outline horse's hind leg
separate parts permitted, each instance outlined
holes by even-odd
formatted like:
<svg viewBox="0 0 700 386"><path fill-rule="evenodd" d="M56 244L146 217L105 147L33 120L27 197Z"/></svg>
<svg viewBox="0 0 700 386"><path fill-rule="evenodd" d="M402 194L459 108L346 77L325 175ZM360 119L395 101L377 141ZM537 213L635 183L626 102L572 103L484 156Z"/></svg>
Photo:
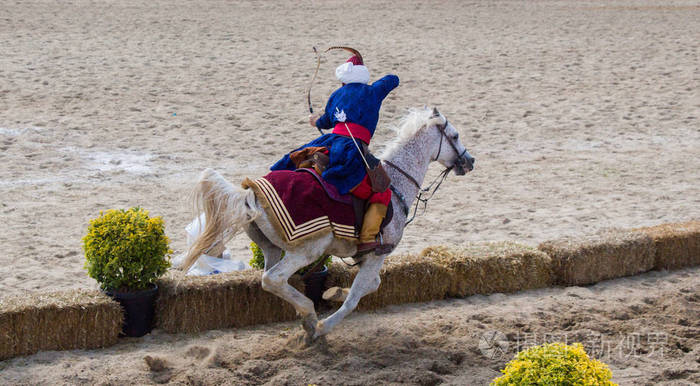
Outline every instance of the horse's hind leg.
<svg viewBox="0 0 700 386"><path fill-rule="evenodd" d="M386 255L379 256L372 254L368 254L362 263L359 271L354 280L346 299L343 304L335 313L318 323L314 337L315 338L319 337L328 333L341 321L356 308L361 298L368 294L377 290L381 282L379 272L385 259Z"/></svg>
<svg viewBox="0 0 700 386"><path fill-rule="evenodd" d="M254 221L247 226L245 230L250 239L257 244L263 253L265 263L264 270L267 271L272 267L279 262L282 256L283 250L271 242L260 229Z"/></svg>
<svg viewBox="0 0 700 386"><path fill-rule="evenodd" d="M307 333L309 338L314 336L317 318L313 302L288 283L288 279L298 270L314 261L316 258L288 252L284 258L264 272L262 278L262 285L263 289L276 295L292 304L297 312L303 319L303 326Z"/></svg>

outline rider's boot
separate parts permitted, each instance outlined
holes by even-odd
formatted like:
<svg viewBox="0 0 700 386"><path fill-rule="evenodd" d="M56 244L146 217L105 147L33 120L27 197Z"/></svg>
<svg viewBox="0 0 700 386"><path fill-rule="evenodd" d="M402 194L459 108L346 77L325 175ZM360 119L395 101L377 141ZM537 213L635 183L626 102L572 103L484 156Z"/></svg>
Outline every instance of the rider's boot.
<svg viewBox="0 0 700 386"><path fill-rule="evenodd" d="M379 233L381 224L387 213L387 206L380 203L371 203L365 214L359 238L359 243L357 249L357 254L362 254L370 252L376 249L380 244L375 240L378 233Z"/></svg>

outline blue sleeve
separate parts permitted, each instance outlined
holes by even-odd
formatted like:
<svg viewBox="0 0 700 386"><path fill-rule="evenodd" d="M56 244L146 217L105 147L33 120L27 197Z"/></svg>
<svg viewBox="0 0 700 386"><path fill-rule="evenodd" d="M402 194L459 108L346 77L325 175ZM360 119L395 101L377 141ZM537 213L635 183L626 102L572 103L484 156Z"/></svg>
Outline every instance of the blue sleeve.
<svg viewBox="0 0 700 386"><path fill-rule="evenodd" d="M398 76L394 75L387 75L372 84L372 88L376 90L378 96L382 100L394 89L399 86L399 80Z"/></svg>
<svg viewBox="0 0 700 386"><path fill-rule="evenodd" d="M332 93L327 102L324 113L315 123L316 127L323 129L330 129L332 124L332 117L333 112L329 111L334 101L336 95L340 89L339 89Z"/></svg>
<svg viewBox="0 0 700 386"><path fill-rule="evenodd" d="M315 126L321 129L330 129L331 127L331 122L330 117L327 111L316 121Z"/></svg>

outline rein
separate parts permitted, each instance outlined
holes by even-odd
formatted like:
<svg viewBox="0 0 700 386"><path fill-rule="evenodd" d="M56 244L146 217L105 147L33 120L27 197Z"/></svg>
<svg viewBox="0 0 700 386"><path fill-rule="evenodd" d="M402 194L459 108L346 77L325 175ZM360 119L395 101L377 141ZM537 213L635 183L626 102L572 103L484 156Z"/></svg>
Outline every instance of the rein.
<svg viewBox="0 0 700 386"><path fill-rule="evenodd" d="M452 167L448 167L443 170L427 187L420 190L417 195L413 213L410 219L408 219L405 225L406 226L411 223L414 219L416 215L418 209L419 203L423 203L423 212L427 209L428 202L433 196L444 181L449 173L452 169ZM430 193L429 197L423 199L423 195L429 193ZM433 189L431 193L431 188Z"/></svg>
<svg viewBox="0 0 700 386"><path fill-rule="evenodd" d="M390 161L386 160L383 160L383 162L392 167L398 171L411 181L420 191L421 187L417 180L401 168Z"/></svg>
<svg viewBox="0 0 700 386"><path fill-rule="evenodd" d="M411 217L407 219L404 227L410 224L415 219L419 204L423 203L423 212L427 209L428 202L434 195L446 178L453 167L446 168L425 188L421 188L417 181L400 167L386 160L382 160L388 165L398 171L418 187L419 190L416 196L416 199ZM404 214L408 217L410 210L406 202L404 195L395 188L392 183L390 187L393 193L396 194L404 210ZM429 193L429 197L425 198L423 196Z"/></svg>

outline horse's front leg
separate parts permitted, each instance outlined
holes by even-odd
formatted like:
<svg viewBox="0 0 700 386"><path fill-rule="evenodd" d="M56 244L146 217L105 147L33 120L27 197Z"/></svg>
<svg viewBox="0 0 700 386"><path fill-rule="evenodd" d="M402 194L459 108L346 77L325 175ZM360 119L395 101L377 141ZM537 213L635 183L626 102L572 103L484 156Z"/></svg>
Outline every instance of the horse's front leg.
<svg viewBox="0 0 700 386"><path fill-rule="evenodd" d="M314 257L309 257L304 255L291 253L288 252L283 259L263 273L262 278L262 285L263 289L276 295L285 300L293 305L298 314L302 316L303 320L302 324L308 335L308 339L314 336L317 318L313 302L288 283L288 279L298 270L314 261Z"/></svg>
<svg viewBox="0 0 700 386"><path fill-rule="evenodd" d="M347 297L340 308L334 314L317 323L314 339L324 335L328 333L341 321L356 308L361 298L368 294L377 290L381 282L379 272L383 264L386 255L379 256L372 254L368 254L362 263L360 269L353 282Z"/></svg>

